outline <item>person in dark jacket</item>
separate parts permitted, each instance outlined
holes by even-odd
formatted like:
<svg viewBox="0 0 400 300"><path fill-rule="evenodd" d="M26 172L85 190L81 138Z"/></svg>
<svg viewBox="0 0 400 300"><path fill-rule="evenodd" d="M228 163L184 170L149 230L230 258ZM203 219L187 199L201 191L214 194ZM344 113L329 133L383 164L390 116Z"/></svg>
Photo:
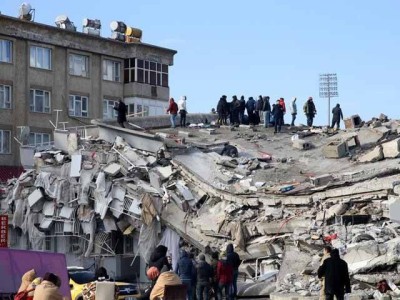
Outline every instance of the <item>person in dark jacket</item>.
<svg viewBox="0 0 400 300"><path fill-rule="evenodd" d="M124 124L127 120L126 116L127 112L127 107L123 101L123 100L120 99L113 108L117 111L117 121L122 128L125 128Z"/></svg>
<svg viewBox="0 0 400 300"><path fill-rule="evenodd" d="M270 98L271 97L267 96L263 98L263 108L262 108L264 120L264 127L267 128L268 128L270 123L271 107L270 102Z"/></svg>
<svg viewBox="0 0 400 300"><path fill-rule="evenodd" d="M217 270L218 292L218 299L223 299L222 296L224 290L225 298L228 299L233 299L232 295L230 292L233 281L233 267L229 262L228 264L227 256L225 251L224 250L221 254L221 259L218 261L217 266Z"/></svg>
<svg viewBox="0 0 400 300"><path fill-rule="evenodd" d="M167 113L171 114L170 115L171 127L174 128L176 127L176 119L178 112L178 106L174 99L175 98L170 98L169 105L168 110L167 108Z"/></svg>
<svg viewBox="0 0 400 300"><path fill-rule="evenodd" d="M283 112L282 121L282 125L286 124L284 122L284 116L286 113L286 106L284 98L280 98L279 101L279 103L282 108Z"/></svg>
<svg viewBox="0 0 400 300"><path fill-rule="evenodd" d="M240 124L244 124L244 115L246 107L246 102L244 96L241 96L241 97L239 101L239 118Z"/></svg>
<svg viewBox="0 0 400 300"><path fill-rule="evenodd" d="M248 101L246 102L246 106L247 114L249 119L249 123L250 125L254 125L255 123L255 111L256 103L253 97L249 97Z"/></svg>
<svg viewBox="0 0 400 300"><path fill-rule="evenodd" d="M159 271L164 267L162 266L167 265L169 268L170 270L172 267L170 263L169 263L166 255L167 255L168 248L167 247L163 245L160 245L156 247L156 248L153 252L150 257L149 264L149 268L154 267L156 267Z"/></svg>
<svg viewBox="0 0 400 300"><path fill-rule="evenodd" d="M255 124L258 125L260 123L262 116L263 103L263 99L261 95L260 95L256 103L255 114Z"/></svg>
<svg viewBox="0 0 400 300"><path fill-rule="evenodd" d="M226 125L226 122L228 110L228 105L225 94L220 99L217 105L218 121L216 122L220 125Z"/></svg>
<svg viewBox="0 0 400 300"><path fill-rule="evenodd" d="M182 284L186 285L187 289L187 298L188 300L192 300L193 299L192 284L193 277L195 277L196 272L192 259L189 258L188 254L185 250L181 250L180 253L180 259L178 262L177 267L175 271L179 276L182 282Z"/></svg>
<svg viewBox="0 0 400 300"><path fill-rule="evenodd" d="M277 100L272 112L272 113L274 117L275 129L274 133L279 133L281 132L281 128L283 121L283 116L284 114L282 106L278 103L281 101Z"/></svg>
<svg viewBox="0 0 400 300"><path fill-rule="evenodd" d="M231 105L231 125L238 126L240 121L239 118L240 107L240 103L236 95L232 97L234 98L233 99Z"/></svg>
<svg viewBox="0 0 400 300"><path fill-rule="evenodd" d="M218 300L218 292L219 288L217 276L217 267L219 259L219 253L217 252L213 252L211 256L211 263L212 275L213 275L211 284L215 300Z"/></svg>
<svg viewBox="0 0 400 300"><path fill-rule="evenodd" d="M314 126L313 125L313 120L317 112L316 109L314 102L312 97L309 97L306 103L304 104L303 109L305 114L307 118L307 125L310 127Z"/></svg>
<svg viewBox="0 0 400 300"><path fill-rule="evenodd" d="M333 249L329 258L327 258L319 268L318 271L318 277L320 278L325 277L325 292L326 300L333 300L335 295L337 300L344 300L344 293L351 293L350 279L349 277L348 266L346 262L340 258L338 249Z"/></svg>
<svg viewBox="0 0 400 300"><path fill-rule="evenodd" d="M236 147L228 144L229 143L226 143L220 154L222 157L223 155L228 156L234 158L234 157L238 157L238 151Z"/></svg>
<svg viewBox="0 0 400 300"><path fill-rule="evenodd" d="M337 125L337 129L340 129L340 121L343 120L343 115L342 111L340 107L340 104L338 104L333 108L332 112L333 116L332 117L332 124L331 128L334 128L335 124Z"/></svg>
<svg viewBox="0 0 400 300"><path fill-rule="evenodd" d="M196 290L197 300L203 300L203 297L205 300L209 300L209 296L210 284L213 277L212 269L210 265L205 261L205 257L202 253L199 257L199 262L196 267L197 271L197 283Z"/></svg>
<svg viewBox="0 0 400 300"><path fill-rule="evenodd" d="M232 265L233 269L233 284L232 282L233 288L233 297L236 297L237 293L237 283L239 271L239 267L241 263L240 257L239 256L234 250L233 244L228 244L226 249L227 257L227 262Z"/></svg>

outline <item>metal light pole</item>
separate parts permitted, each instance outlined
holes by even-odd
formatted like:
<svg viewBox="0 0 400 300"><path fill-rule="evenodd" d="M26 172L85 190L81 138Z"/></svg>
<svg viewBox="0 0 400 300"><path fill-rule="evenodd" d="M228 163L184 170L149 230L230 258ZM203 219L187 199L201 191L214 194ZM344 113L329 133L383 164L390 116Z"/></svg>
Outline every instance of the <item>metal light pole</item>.
<svg viewBox="0 0 400 300"><path fill-rule="evenodd" d="M331 114L330 103L330 99L334 97L338 97L337 77L337 73L327 73L323 74L320 74L319 77L320 84L319 85L319 94L320 98L328 98L328 128L330 125L330 118Z"/></svg>

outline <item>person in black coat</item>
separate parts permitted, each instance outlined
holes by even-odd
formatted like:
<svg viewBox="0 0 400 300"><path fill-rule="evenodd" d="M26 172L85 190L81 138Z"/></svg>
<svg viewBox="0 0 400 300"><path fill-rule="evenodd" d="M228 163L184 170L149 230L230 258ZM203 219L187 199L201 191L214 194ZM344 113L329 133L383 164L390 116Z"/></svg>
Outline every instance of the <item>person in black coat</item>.
<svg viewBox="0 0 400 300"><path fill-rule="evenodd" d="M244 96L241 96L240 100L239 101L239 118L240 124L244 124L244 117L246 106L246 102Z"/></svg>
<svg viewBox="0 0 400 300"><path fill-rule="evenodd" d="M340 121L343 120L343 115L342 111L340 107L340 104L338 104L333 108L332 112L333 116L332 119L332 124L331 128L334 128L335 124L337 125L337 129L341 128L340 127Z"/></svg>
<svg viewBox="0 0 400 300"><path fill-rule="evenodd" d="M281 132L281 127L283 123L283 119L284 113L283 107L280 105L279 100L277 100L275 106L273 106L272 114L274 118L275 129L274 132L275 133Z"/></svg>
<svg viewBox="0 0 400 300"><path fill-rule="evenodd" d="M241 263L240 257L239 256L234 250L233 244L228 244L226 249L227 257L227 263L232 265L234 273L233 274L233 297L236 297L237 293L237 283L239 271L239 267Z"/></svg>
<svg viewBox="0 0 400 300"><path fill-rule="evenodd" d="M228 113L228 105L225 94L220 99L217 105L218 121L216 122L220 125L226 125L226 121Z"/></svg>
<svg viewBox="0 0 400 300"><path fill-rule="evenodd" d="M153 252L150 257L149 266L149 268L155 266L153 267L157 267L157 268L160 272L164 265L166 265L171 269L172 267L168 260L166 255L167 255L168 248L167 247L163 245L160 245L156 247L156 248Z"/></svg>
<svg viewBox="0 0 400 300"><path fill-rule="evenodd" d="M320 278L325 277L325 290L326 300L333 300L335 295L337 300L344 300L344 293L351 293L350 279L348 270L348 266L346 262L340 258L338 249L333 249L330 258L327 258L319 268L318 271L318 277Z"/></svg>
<svg viewBox="0 0 400 300"><path fill-rule="evenodd" d="M122 128L125 128L124 123L125 122L127 121L126 115L127 113L127 107L124 102L120 99L118 102L118 104L114 106L114 108L118 113L117 117L117 121Z"/></svg>

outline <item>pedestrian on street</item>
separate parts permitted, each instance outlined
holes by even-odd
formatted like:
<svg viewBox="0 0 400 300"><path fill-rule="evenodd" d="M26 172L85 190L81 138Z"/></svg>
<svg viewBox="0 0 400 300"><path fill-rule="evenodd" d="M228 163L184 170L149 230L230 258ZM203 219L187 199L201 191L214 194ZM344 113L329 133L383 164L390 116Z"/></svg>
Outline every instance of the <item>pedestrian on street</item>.
<svg viewBox="0 0 400 300"><path fill-rule="evenodd" d="M180 253L180 258L177 265L176 272L184 285L186 285L187 291L187 300L192 300L193 298L193 290L192 281L195 274L195 268L191 258L189 258L188 254L185 250L181 250Z"/></svg>
<svg viewBox="0 0 400 300"><path fill-rule="evenodd" d="M280 100L277 100L275 105L273 108L272 114L274 117L275 128L274 133L279 133L281 132L281 128L283 121L283 114L284 116L283 108L280 104Z"/></svg>
<svg viewBox="0 0 400 300"><path fill-rule="evenodd" d="M340 107L340 104L338 104L333 108L332 112L333 116L332 117L332 124L331 128L334 128L335 124L337 125L336 129L339 130L340 128L340 121L343 120L343 115L342 111Z"/></svg>
<svg viewBox="0 0 400 300"><path fill-rule="evenodd" d="M332 249L330 246L325 246L323 250L323 254L320 265L322 265L325 260L330 257L330 256ZM321 286L320 295L319 299L322 300L326 300L325 295L325 279L323 276L321 279L320 277Z"/></svg>
<svg viewBox="0 0 400 300"><path fill-rule="evenodd" d="M291 126L295 126L295 123L294 123L296 119L297 113L297 103L296 105L297 98L295 97L293 97L290 108L291 108L291 113L292 117Z"/></svg>
<svg viewBox="0 0 400 300"><path fill-rule="evenodd" d="M178 106L172 97L171 99L170 97L169 106L166 112L170 114L171 127L174 128L176 127L176 119L178 111Z"/></svg>
<svg viewBox="0 0 400 300"><path fill-rule="evenodd" d="M232 284L233 288L232 293L232 298L236 297L237 295L237 283L239 271L239 267L241 263L240 257L239 256L234 250L233 244L228 244L226 249L227 257L227 262L232 265L233 271L233 280Z"/></svg>
<svg viewBox="0 0 400 300"><path fill-rule="evenodd" d="M232 265L228 263L227 258L227 254L224 250L221 254L221 258L218 262L217 267L218 292L218 299L222 300L223 298L222 296L224 292L225 298L225 299L229 300L233 300L230 290L231 287L233 282L233 269Z"/></svg>
<svg viewBox="0 0 400 300"><path fill-rule="evenodd" d="M264 128L268 128L270 123L271 107L270 102L270 98L271 97L267 96L263 98L263 107L262 112L263 110L264 124Z"/></svg>
<svg viewBox="0 0 400 300"><path fill-rule="evenodd" d="M325 292L326 300L333 300L335 296L337 300L344 300L344 293L351 293L350 279L349 277L348 266L346 262L340 258L338 249L333 249L329 258L327 258L319 268L318 271L318 277L320 278L325 277L325 286L324 290Z"/></svg>
<svg viewBox="0 0 400 300"><path fill-rule="evenodd" d="M117 112L117 121L119 125L123 128L125 128L124 124L127 120L126 116L127 112L127 107L121 98L120 100L119 98L118 102L116 102L114 107L113 107Z"/></svg>
<svg viewBox="0 0 400 300"><path fill-rule="evenodd" d="M240 124L244 124L244 117L246 106L246 102L244 96L241 96L240 100L239 101L239 118Z"/></svg>
<svg viewBox="0 0 400 300"><path fill-rule="evenodd" d="M212 281L213 275L211 266L205 261L205 257L202 253L199 257L199 262L196 267L197 271L197 283L196 290L197 300L209 300L210 285Z"/></svg>
<svg viewBox="0 0 400 300"><path fill-rule="evenodd" d="M248 101L246 103L247 114L249 119L249 123L250 125L254 125L255 123L255 111L256 103L253 97L249 97Z"/></svg>
<svg viewBox="0 0 400 300"><path fill-rule="evenodd" d="M182 96L180 100L178 105L180 117L180 127L186 127L186 118L187 112L186 103L187 99L186 96Z"/></svg>
<svg viewBox="0 0 400 300"><path fill-rule="evenodd" d="M307 118L307 125L310 127L314 126L313 125L313 120L317 112L316 109L314 102L312 97L309 97L303 107L303 110Z"/></svg>

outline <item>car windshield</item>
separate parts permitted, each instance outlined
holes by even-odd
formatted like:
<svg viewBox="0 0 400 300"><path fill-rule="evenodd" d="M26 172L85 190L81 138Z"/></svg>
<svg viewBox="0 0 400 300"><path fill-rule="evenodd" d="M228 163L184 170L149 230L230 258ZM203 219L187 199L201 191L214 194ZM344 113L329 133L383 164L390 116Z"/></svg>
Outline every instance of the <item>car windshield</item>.
<svg viewBox="0 0 400 300"><path fill-rule="evenodd" d="M94 272L88 271L71 271L70 273L69 271L69 276L72 280L78 284L85 284L95 280L95 276Z"/></svg>

